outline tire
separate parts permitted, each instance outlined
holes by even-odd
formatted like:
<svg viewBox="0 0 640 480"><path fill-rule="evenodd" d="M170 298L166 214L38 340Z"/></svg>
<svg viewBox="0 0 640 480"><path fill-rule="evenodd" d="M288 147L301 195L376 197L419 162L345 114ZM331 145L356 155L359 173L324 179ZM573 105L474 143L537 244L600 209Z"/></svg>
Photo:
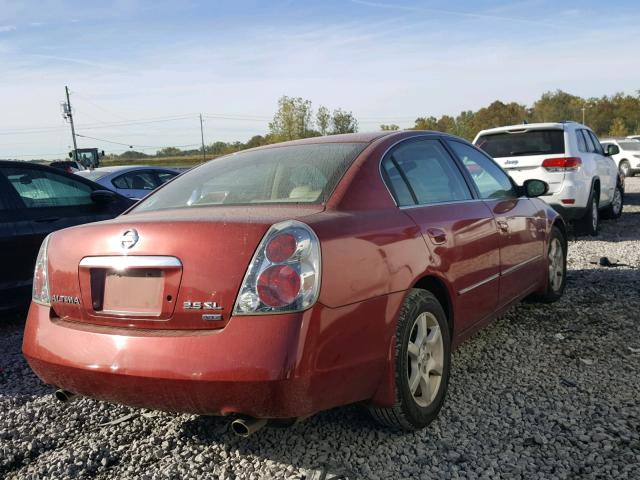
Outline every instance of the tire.
<svg viewBox="0 0 640 480"><path fill-rule="evenodd" d="M434 295L426 290L412 289L405 300L398 319L396 331L395 366L395 404L391 407L369 407L369 411L375 420L382 425L396 430L413 431L426 427L436 418L444 402L448 386L451 357L451 346L449 326L443 308ZM425 339L422 343L420 337Z"/></svg>
<svg viewBox="0 0 640 480"><path fill-rule="evenodd" d="M550 234L547 251L547 279L545 291L536 295L532 296L532 300L543 303L552 303L560 299L563 295L566 284L567 241L565 236L559 228L555 226L553 226Z"/></svg>
<svg viewBox="0 0 640 480"><path fill-rule="evenodd" d="M616 185L613 198L611 204L604 209L603 214L603 218L610 219L618 219L622 215L624 199L624 194L620 185Z"/></svg>
<svg viewBox="0 0 640 480"><path fill-rule="evenodd" d="M592 189L587 205L587 210L584 216L579 221L580 230L584 233L593 236L597 236L599 228L599 201L596 189Z"/></svg>
<svg viewBox="0 0 640 480"><path fill-rule="evenodd" d="M627 177L631 176L631 168L630 163L626 160L622 160L619 165L619 171L624 175L622 176Z"/></svg>

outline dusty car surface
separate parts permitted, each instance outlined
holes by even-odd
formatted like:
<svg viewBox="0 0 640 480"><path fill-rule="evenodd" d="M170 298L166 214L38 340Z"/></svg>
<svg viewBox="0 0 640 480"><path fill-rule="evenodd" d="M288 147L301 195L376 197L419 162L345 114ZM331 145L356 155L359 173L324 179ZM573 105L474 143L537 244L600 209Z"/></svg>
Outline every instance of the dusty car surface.
<svg viewBox="0 0 640 480"><path fill-rule="evenodd" d="M409 131L343 135L308 139L254 149L214 160L183 174L116 219L54 233L43 242L36 267L33 299L26 326L23 351L34 371L65 398L71 393L141 407L216 415L240 414L244 420L233 424L237 433L248 434L267 419L295 419L344 404L364 401L381 424L408 430L424 427L434 419L443 404L449 378L451 349L513 304L530 295L552 302L564 293L566 263L565 224L545 202L533 197L544 194L548 185L533 179L518 187L490 157L464 140L440 133Z"/></svg>

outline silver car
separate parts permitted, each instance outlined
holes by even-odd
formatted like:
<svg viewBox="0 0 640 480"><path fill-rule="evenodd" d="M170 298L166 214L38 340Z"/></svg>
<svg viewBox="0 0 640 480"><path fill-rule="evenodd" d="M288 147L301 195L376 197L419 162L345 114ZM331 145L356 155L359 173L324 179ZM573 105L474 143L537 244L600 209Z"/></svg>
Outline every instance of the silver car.
<svg viewBox="0 0 640 480"><path fill-rule="evenodd" d="M76 174L82 176L122 195L132 199L138 200L143 198L161 185L172 179L182 172L175 169L146 166L114 166L112 167L102 167L90 170L76 172Z"/></svg>

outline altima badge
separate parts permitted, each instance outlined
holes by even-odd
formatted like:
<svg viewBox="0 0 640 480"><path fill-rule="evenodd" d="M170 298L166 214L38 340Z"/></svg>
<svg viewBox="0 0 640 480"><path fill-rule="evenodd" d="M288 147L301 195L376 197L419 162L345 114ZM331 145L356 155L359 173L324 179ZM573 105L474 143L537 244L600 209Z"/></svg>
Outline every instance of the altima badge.
<svg viewBox="0 0 640 480"><path fill-rule="evenodd" d="M51 298L52 302L57 303L71 304L80 305L80 301L79 297L75 296L59 295L52 295Z"/></svg>
<svg viewBox="0 0 640 480"><path fill-rule="evenodd" d="M130 249L138 242L139 238L138 232L134 228L129 230L125 231L119 240L122 249L125 250Z"/></svg>

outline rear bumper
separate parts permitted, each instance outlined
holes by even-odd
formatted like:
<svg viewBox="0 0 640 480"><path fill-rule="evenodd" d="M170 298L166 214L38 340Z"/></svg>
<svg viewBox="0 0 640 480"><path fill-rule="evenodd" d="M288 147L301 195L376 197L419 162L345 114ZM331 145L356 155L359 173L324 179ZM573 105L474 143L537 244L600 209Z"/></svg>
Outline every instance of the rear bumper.
<svg viewBox="0 0 640 480"><path fill-rule="evenodd" d="M575 181L570 175L566 174L560 190L551 195L540 197L562 216L565 220L570 221L576 220L582 218L587 211L587 204L589 200L590 189L590 185L585 185L579 180ZM572 204L563 203L563 200L573 199L574 203Z"/></svg>
<svg viewBox="0 0 640 480"><path fill-rule="evenodd" d="M208 331L157 331L133 330L74 323L50 318L50 309L36 304L31 305L25 331L23 352L34 372L47 384L82 395L110 402L169 411L214 415L237 413L263 418L287 418L307 416L322 410L374 397L383 379L388 360L388 338L376 327L385 328L383 313L387 310L390 296L373 299L358 305L335 309L317 305L303 313L232 318L224 329ZM353 346L353 334L363 330L363 321L370 322L372 341Z"/></svg>

